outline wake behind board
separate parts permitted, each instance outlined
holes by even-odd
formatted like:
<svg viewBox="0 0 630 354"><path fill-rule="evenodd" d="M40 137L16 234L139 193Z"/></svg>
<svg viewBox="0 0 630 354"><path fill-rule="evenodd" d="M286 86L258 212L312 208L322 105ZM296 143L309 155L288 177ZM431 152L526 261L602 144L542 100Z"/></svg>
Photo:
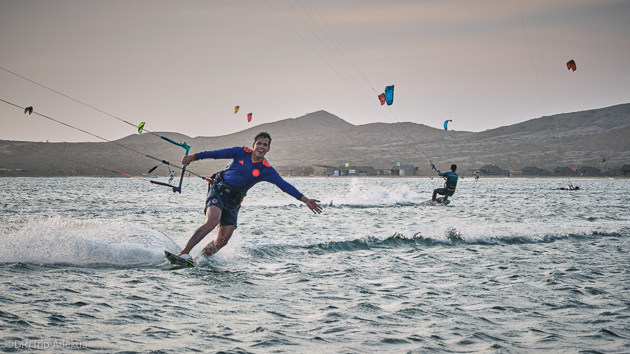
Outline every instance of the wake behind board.
<svg viewBox="0 0 630 354"><path fill-rule="evenodd" d="M195 267L194 262L191 261L180 257L170 252L165 250L165 255L167 259L173 266L180 267Z"/></svg>

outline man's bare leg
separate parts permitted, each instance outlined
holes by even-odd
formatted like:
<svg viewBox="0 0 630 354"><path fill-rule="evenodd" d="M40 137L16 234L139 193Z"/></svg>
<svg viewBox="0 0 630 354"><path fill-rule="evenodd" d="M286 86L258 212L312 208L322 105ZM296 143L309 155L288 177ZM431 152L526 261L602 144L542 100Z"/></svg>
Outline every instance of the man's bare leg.
<svg viewBox="0 0 630 354"><path fill-rule="evenodd" d="M192 249L209 233L217 226L220 220L221 216L221 209L213 205L206 209L206 222L196 230L190 239L185 247L179 254L180 257L183 254L189 254Z"/></svg>
<svg viewBox="0 0 630 354"><path fill-rule="evenodd" d="M218 231L216 238L205 246L202 252L205 256L210 256L216 253L227 244L237 226L231 225L227 225L225 226L219 226Z"/></svg>

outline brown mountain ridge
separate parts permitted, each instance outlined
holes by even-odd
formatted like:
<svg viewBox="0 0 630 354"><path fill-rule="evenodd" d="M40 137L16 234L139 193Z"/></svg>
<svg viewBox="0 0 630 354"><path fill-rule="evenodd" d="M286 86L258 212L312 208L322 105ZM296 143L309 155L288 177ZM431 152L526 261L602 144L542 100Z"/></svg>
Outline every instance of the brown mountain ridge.
<svg viewBox="0 0 630 354"><path fill-rule="evenodd" d="M461 172L478 168L485 164L496 164L504 169L519 170L529 165L552 170L555 166L600 166L605 157L607 166L630 165L630 103L616 106L538 118L481 132L449 131L414 123L378 123L355 125L325 111L313 112L298 118L292 118L260 125L232 134L214 137L192 137L170 132L157 133L178 141L185 141L192 146L191 153L235 146L251 146L253 138L259 131L268 131L273 137L272 149L266 157L273 166L307 166L318 165L339 166L348 162L353 165L368 165L377 168L390 168L397 162L419 166L421 173L429 173L428 164L422 155L432 160L440 169L447 169L451 163L457 163ZM61 175L111 175L113 170L135 175L146 174L157 162L112 143L48 143L0 140L0 175L50 176ZM114 142L146 154L179 164L183 150L150 134L127 136ZM194 171L203 175L209 175L225 166L227 161L206 160L190 166ZM164 176L167 171L164 166L154 172Z"/></svg>

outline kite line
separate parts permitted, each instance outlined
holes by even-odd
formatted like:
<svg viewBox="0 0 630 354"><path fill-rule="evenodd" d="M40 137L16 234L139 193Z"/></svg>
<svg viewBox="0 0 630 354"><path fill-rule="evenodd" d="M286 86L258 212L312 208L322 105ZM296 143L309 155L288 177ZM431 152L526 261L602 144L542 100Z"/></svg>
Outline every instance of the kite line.
<svg viewBox="0 0 630 354"><path fill-rule="evenodd" d="M553 125L557 139L561 157L565 168L564 171L568 182L569 188L573 187L570 177L567 170L569 168L567 162L565 150L563 147L563 142L560 134L558 121L556 115L552 115L554 125ZM535 72L539 72L536 67L532 52L532 50L524 19L522 13L519 0L515 0L516 4L517 10L523 31L526 41L531 64ZM536 82L545 112L549 111L547 102L538 75L534 75L536 78ZM566 64L568 70L576 71L576 62L571 58Z"/></svg>
<svg viewBox="0 0 630 354"><path fill-rule="evenodd" d="M154 184L171 187L173 191L181 194L181 190L183 178L186 171L186 166L180 166L147 154L127 146L105 138L85 130L66 123L42 113L35 111L32 106L24 107L9 101L0 98L0 101L7 104L23 110L25 114L36 115L54 122L79 131L104 141L111 143L129 151L160 162L160 163L168 165L181 170L182 171L179 182L177 186L166 183L153 180L150 180L113 170L109 171L119 174L143 180L148 181ZM163 139L173 144L181 147L185 149L187 154L189 153L190 147L186 142L180 143L168 138L160 136ZM210 179L189 170L189 173L209 182ZM89 165L89 164L65 158L62 158L69 161Z"/></svg>
<svg viewBox="0 0 630 354"><path fill-rule="evenodd" d="M418 143L408 130L398 126L402 123L395 113L387 106L390 115L385 114L375 106L375 97L380 97L370 82L352 58L345 47L335 34L319 11L318 11L313 2L309 0L310 4L320 21L310 14L308 10L299 2L297 3L310 19L334 46L340 54L339 56L346 59L350 66L356 73L370 88L373 93L370 93L348 69L314 29L289 1L287 2L290 8L305 25L309 30L338 64L341 69L357 86L353 85L313 44L268 0L264 0L300 38L349 86L359 95L363 101L381 117L385 117L393 122L392 128L407 142L411 142L412 147L428 162L431 168L435 169L433 162L423 154L419 147ZM358 86L362 92L357 89Z"/></svg>

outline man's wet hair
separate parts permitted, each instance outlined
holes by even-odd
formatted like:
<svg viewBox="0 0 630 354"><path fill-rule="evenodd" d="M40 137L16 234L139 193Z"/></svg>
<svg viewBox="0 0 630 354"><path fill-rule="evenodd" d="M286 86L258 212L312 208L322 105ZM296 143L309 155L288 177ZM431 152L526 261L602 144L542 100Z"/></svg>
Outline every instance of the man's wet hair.
<svg viewBox="0 0 630 354"><path fill-rule="evenodd" d="M260 139L261 138L267 138L269 141L269 145L271 145L272 139L269 133L265 132L261 132L257 134L254 139L254 143Z"/></svg>
<svg viewBox="0 0 630 354"><path fill-rule="evenodd" d="M457 167L457 166L456 164L452 164L450 168L452 171L456 171Z"/></svg>

